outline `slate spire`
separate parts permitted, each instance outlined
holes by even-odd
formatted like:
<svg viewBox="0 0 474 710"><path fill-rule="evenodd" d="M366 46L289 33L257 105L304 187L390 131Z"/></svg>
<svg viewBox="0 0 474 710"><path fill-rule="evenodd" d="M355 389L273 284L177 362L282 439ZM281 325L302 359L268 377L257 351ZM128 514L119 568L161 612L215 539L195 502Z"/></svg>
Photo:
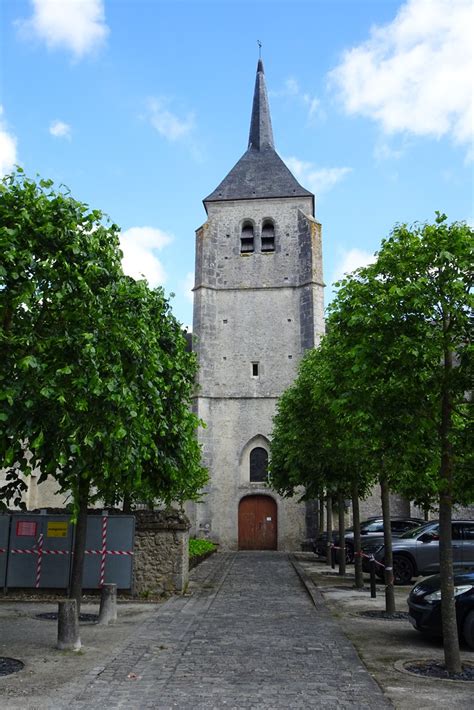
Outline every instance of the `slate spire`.
<svg viewBox="0 0 474 710"><path fill-rule="evenodd" d="M266 147L274 148L274 144L270 113L267 91L266 87L263 63L260 58L258 61L254 93L248 148L251 149L261 150Z"/></svg>
<svg viewBox="0 0 474 710"><path fill-rule="evenodd" d="M214 191L204 199L204 204L226 200L240 200L303 196L313 197L312 193L301 186L277 153L274 146L273 134L263 66L263 62L260 58L258 62L252 109L248 149Z"/></svg>

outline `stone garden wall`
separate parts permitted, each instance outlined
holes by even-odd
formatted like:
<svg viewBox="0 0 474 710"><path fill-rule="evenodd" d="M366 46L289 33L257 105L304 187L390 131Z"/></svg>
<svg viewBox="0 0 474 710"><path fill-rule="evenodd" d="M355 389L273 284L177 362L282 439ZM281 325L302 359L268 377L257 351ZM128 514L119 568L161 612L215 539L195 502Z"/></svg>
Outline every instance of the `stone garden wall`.
<svg viewBox="0 0 474 710"><path fill-rule="evenodd" d="M165 592L183 592L187 586L189 570L189 547L188 549L190 523L185 515L175 510L166 511L135 511L136 520L134 558L133 594L140 597L145 597Z"/></svg>

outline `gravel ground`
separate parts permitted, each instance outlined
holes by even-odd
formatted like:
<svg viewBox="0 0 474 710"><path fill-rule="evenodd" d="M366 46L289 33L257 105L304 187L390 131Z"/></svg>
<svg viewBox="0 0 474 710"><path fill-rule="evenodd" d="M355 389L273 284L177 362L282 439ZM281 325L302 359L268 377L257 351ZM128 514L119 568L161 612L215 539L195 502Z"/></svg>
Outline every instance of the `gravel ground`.
<svg viewBox="0 0 474 710"><path fill-rule="evenodd" d="M25 666L20 672L0 678L0 706L6 710L35 710L58 707L59 703L74 697L79 686L89 674L94 674L94 669L112 657L137 625L153 614L157 604L121 603L118 607L118 623L108 626L99 626L89 623L80 624L82 648L79 652L63 652L56 650L57 624L53 621L37 619L36 614L58 611L55 603L40 601L12 601L0 599L0 656L22 660ZM84 603L80 609L85 613L98 614L98 599L96 603Z"/></svg>

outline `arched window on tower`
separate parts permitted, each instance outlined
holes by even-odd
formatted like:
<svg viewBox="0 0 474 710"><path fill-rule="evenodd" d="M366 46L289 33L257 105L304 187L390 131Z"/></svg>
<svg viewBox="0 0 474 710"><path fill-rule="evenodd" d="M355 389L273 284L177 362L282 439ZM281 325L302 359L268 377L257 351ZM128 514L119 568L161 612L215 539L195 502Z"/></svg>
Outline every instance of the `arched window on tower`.
<svg viewBox="0 0 474 710"><path fill-rule="evenodd" d="M250 453L250 482L267 482L268 452L262 447L255 447Z"/></svg>
<svg viewBox="0 0 474 710"><path fill-rule="evenodd" d="M273 222L270 220L265 220L262 227L261 244L261 252L275 252L275 230Z"/></svg>
<svg viewBox="0 0 474 710"><path fill-rule="evenodd" d="M254 230L253 226L251 222L246 222L242 225L241 240L241 254L249 254L254 252Z"/></svg>

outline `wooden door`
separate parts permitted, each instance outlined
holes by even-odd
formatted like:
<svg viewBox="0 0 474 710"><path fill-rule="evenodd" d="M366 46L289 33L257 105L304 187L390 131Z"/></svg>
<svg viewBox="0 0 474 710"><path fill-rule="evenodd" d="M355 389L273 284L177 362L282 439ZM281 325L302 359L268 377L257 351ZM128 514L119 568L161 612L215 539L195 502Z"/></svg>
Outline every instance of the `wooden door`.
<svg viewBox="0 0 474 710"><path fill-rule="evenodd" d="M239 528L239 550L277 550L277 506L275 501L271 497L263 495L246 496L240 501L239 508L238 524Z"/></svg>

